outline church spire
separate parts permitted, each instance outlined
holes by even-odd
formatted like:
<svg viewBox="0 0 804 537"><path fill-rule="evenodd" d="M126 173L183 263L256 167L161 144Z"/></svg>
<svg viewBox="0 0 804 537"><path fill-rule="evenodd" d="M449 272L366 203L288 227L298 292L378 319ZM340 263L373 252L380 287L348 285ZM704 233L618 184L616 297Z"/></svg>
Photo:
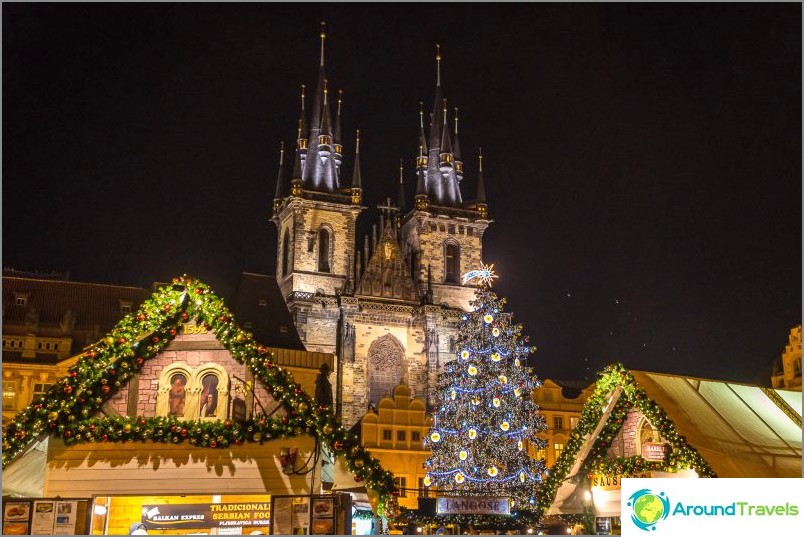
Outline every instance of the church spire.
<svg viewBox="0 0 804 537"><path fill-rule="evenodd" d="M463 164L461 156L460 145L458 135L458 107L454 108L455 113L454 122L455 124L453 148L454 164L455 171L459 182L463 180Z"/></svg>
<svg viewBox="0 0 804 537"><path fill-rule="evenodd" d="M447 107L447 100L443 99L443 118L442 135L440 147L440 170L442 174L447 173L452 167L453 156L449 130L448 126Z"/></svg>
<svg viewBox="0 0 804 537"><path fill-rule="evenodd" d="M477 210L481 217L485 219L488 215L488 207L486 201L486 197L483 173L483 163L482 148L479 148L479 157L478 180L476 198L476 202Z"/></svg>
<svg viewBox="0 0 804 537"><path fill-rule="evenodd" d="M354 165L351 189L352 203L358 205L361 203L362 193L362 180L361 175L359 154L360 138L360 130L357 128L356 135L356 141Z"/></svg>
<svg viewBox="0 0 804 537"><path fill-rule="evenodd" d="M301 86L301 108L299 120L299 130L297 138L297 141L304 140L306 149L307 124L306 122L305 99L305 87L306 87L303 83Z"/></svg>
<svg viewBox="0 0 804 537"><path fill-rule="evenodd" d="M325 78L324 82L322 120L320 131L318 138L318 153L325 161L331 153L332 135L332 131L330 119L330 114L328 102L328 96L327 81Z"/></svg>
<svg viewBox="0 0 804 537"><path fill-rule="evenodd" d="M441 62L440 45L437 44L437 53L436 57L437 65L437 79L435 97L431 120L430 140L429 149L431 150L440 146L442 121L441 110L441 106L443 98L442 94L441 83L440 68Z"/></svg>
<svg viewBox="0 0 804 537"><path fill-rule="evenodd" d="M342 96L342 90L339 90L338 93L337 108L335 124L333 135L335 145L340 146L342 141L341 134L341 118Z"/></svg>
<svg viewBox="0 0 804 537"><path fill-rule="evenodd" d="M280 142L280 153L279 166L276 183L273 203L274 213L276 216L283 196L284 178L284 142Z"/></svg>
<svg viewBox="0 0 804 537"><path fill-rule="evenodd" d="M321 123L321 112L323 104L325 80L326 77L324 56L326 32L326 23L322 20L321 25L320 38L321 42L320 49L320 58L319 71L315 98L311 122L311 131L318 131Z"/></svg>
<svg viewBox="0 0 804 537"><path fill-rule="evenodd" d="M404 170L403 165L403 160L404 159L400 158L399 165L399 177L398 196L397 205L399 209L400 221L401 223L401 217L404 213L405 209L405 195L403 177Z"/></svg>

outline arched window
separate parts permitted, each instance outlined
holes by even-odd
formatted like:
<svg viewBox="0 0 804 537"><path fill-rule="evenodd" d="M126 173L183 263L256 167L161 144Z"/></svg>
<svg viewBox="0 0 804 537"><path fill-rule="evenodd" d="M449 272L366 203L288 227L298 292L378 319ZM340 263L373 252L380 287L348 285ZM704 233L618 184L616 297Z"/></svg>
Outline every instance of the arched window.
<svg viewBox="0 0 804 537"><path fill-rule="evenodd" d="M330 233L328 229L322 227L318 233L318 272L330 272Z"/></svg>
<svg viewBox="0 0 804 537"><path fill-rule="evenodd" d="M445 282L450 283L459 283L460 262L459 255L460 254L458 245L453 243L448 243L445 247Z"/></svg>
<svg viewBox="0 0 804 537"><path fill-rule="evenodd" d="M368 356L367 379L369 387L369 402L377 404L382 397L389 396L405 375L405 351L399 341L393 336L389 334L376 339L369 347Z"/></svg>
<svg viewBox="0 0 804 537"><path fill-rule="evenodd" d="M189 416L188 411L192 405L191 370L183 362L177 362L165 368L160 375L157 394L156 415L161 416L182 417Z"/></svg>
<svg viewBox="0 0 804 537"><path fill-rule="evenodd" d="M284 235L282 246L282 270L281 275L284 277L288 275L290 266L290 244L289 233L286 228Z"/></svg>

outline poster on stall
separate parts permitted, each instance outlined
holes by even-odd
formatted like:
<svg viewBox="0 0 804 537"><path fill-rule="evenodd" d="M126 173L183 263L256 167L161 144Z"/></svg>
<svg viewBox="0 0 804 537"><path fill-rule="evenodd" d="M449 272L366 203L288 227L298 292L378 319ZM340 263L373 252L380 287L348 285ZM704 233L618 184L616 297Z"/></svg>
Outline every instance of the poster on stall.
<svg viewBox="0 0 804 537"><path fill-rule="evenodd" d="M292 511L293 515L292 526L293 524L293 534L300 535L304 535L309 534L310 514L310 501L309 497L296 497L292 499L293 507Z"/></svg>
<svg viewBox="0 0 804 537"><path fill-rule="evenodd" d="M55 516L55 501L34 501L34 503L31 526L31 535L52 535L54 532Z"/></svg>
<svg viewBox="0 0 804 537"><path fill-rule="evenodd" d="M292 528L292 498L288 497L274 497L274 503L272 533L276 535L290 535L293 533Z"/></svg>
<svg viewBox="0 0 804 537"><path fill-rule="evenodd" d="M30 502L18 502L10 501L4 503L3 510L3 535L27 535L29 532Z"/></svg>
<svg viewBox="0 0 804 537"><path fill-rule="evenodd" d="M53 533L61 535L75 535L75 528L77 520L77 515L78 501L57 501L55 511L55 521Z"/></svg>
<svg viewBox="0 0 804 537"><path fill-rule="evenodd" d="M311 534L318 535L329 535L334 533L334 498L318 498L313 500L313 504Z"/></svg>

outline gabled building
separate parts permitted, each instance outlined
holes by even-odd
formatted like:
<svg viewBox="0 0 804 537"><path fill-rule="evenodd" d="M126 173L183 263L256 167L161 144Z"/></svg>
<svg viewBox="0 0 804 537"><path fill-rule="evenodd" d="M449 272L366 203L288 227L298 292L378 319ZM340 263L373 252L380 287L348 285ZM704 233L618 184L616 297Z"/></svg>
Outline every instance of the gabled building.
<svg viewBox="0 0 804 537"><path fill-rule="evenodd" d="M800 324L791 329L787 346L781 356L774 361L772 375L771 379L773 388L802 391L802 325Z"/></svg>
<svg viewBox="0 0 804 537"><path fill-rule="evenodd" d="M63 377L73 362L72 358L107 332L125 315L137 309L149 294L146 288L70 281L68 275L46 275L5 270L2 282L2 338L3 386L2 421L4 425L18 411L46 392L57 379Z"/></svg>
<svg viewBox="0 0 804 537"><path fill-rule="evenodd" d="M480 160L475 197L467 202L461 187L465 174L458 133L457 115L450 117L442 87L438 52L434 103L426 136L424 111L420 109L414 164L415 176L407 177L401 164L398 185L389 184L389 193L397 189L395 205L389 200L382 206L379 224L361 242L356 235L357 220L363 210L364 177L360 167L361 140L357 130L350 175L341 116L342 97L334 98L325 63L325 34L322 30L318 77L312 103L308 108L304 86L292 158L282 149L271 218L278 228L276 279L306 350L335 353L336 357L336 409L348 427L357 422L369 408L389 396L401 380L410 388L412 396L429 401L439 367L453 356L457 323L474 295L475 287L461 283L461 273L481 267L483 234L490 223ZM406 192L413 193L413 204L408 203Z"/></svg>

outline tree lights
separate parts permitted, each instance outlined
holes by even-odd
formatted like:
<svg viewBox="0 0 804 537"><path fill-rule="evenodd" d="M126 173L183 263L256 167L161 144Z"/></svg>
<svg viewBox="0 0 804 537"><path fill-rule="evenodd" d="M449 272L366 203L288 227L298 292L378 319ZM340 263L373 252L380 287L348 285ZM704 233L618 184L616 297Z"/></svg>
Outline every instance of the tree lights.
<svg viewBox="0 0 804 537"><path fill-rule="evenodd" d="M83 442L148 441L167 443L187 443L204 448L226 448L246 442L258 442L307 434L315 436L328 449L344 459L347 467L377 498L378 513L382 513L394 490L393 476L360 445L356 436L346 431L337 420L329 406L316 404L283 368L274 364L269 349L255 341L251 333L241 330L224 304L204 283L187 276L174 279L172 284L156 291L137 311L124 317L107 336L91 346L69 370L68 376L55 383L47 393L19 413L3 430L2 468L6 468L34 440L46 434L61 437L67 445ZM286 416L273 418L258 416L243 422L227 420L201 421L184 420L173 417L99 416L102 404L118 392L119 388L150 359L159 354L177 334L181 325L192 320L216 334L218 339L237 361L247 366L286 411Z"/></svg>
<svg viewBox="0 0 804 537"><path fill-rule="evenodd" d="M451 495L507 496L512 498L515 510L532 509L536 506L536 487L545 471L544 461L531 459L521 448L526 441L538 448L546 444L535 435L545 429L544 419L539 414L531 395L538 382L529 368L522 367L528 354L533 351L521 334L523 326L512 323L512 314L502 311L506 301L497 297L484 280L484 287L476 292L472 312L465 315L459 328L455 359L447 363L438 380L433 429L424 444L433 452L425 464L428 470L425 483Z"/></svg>

